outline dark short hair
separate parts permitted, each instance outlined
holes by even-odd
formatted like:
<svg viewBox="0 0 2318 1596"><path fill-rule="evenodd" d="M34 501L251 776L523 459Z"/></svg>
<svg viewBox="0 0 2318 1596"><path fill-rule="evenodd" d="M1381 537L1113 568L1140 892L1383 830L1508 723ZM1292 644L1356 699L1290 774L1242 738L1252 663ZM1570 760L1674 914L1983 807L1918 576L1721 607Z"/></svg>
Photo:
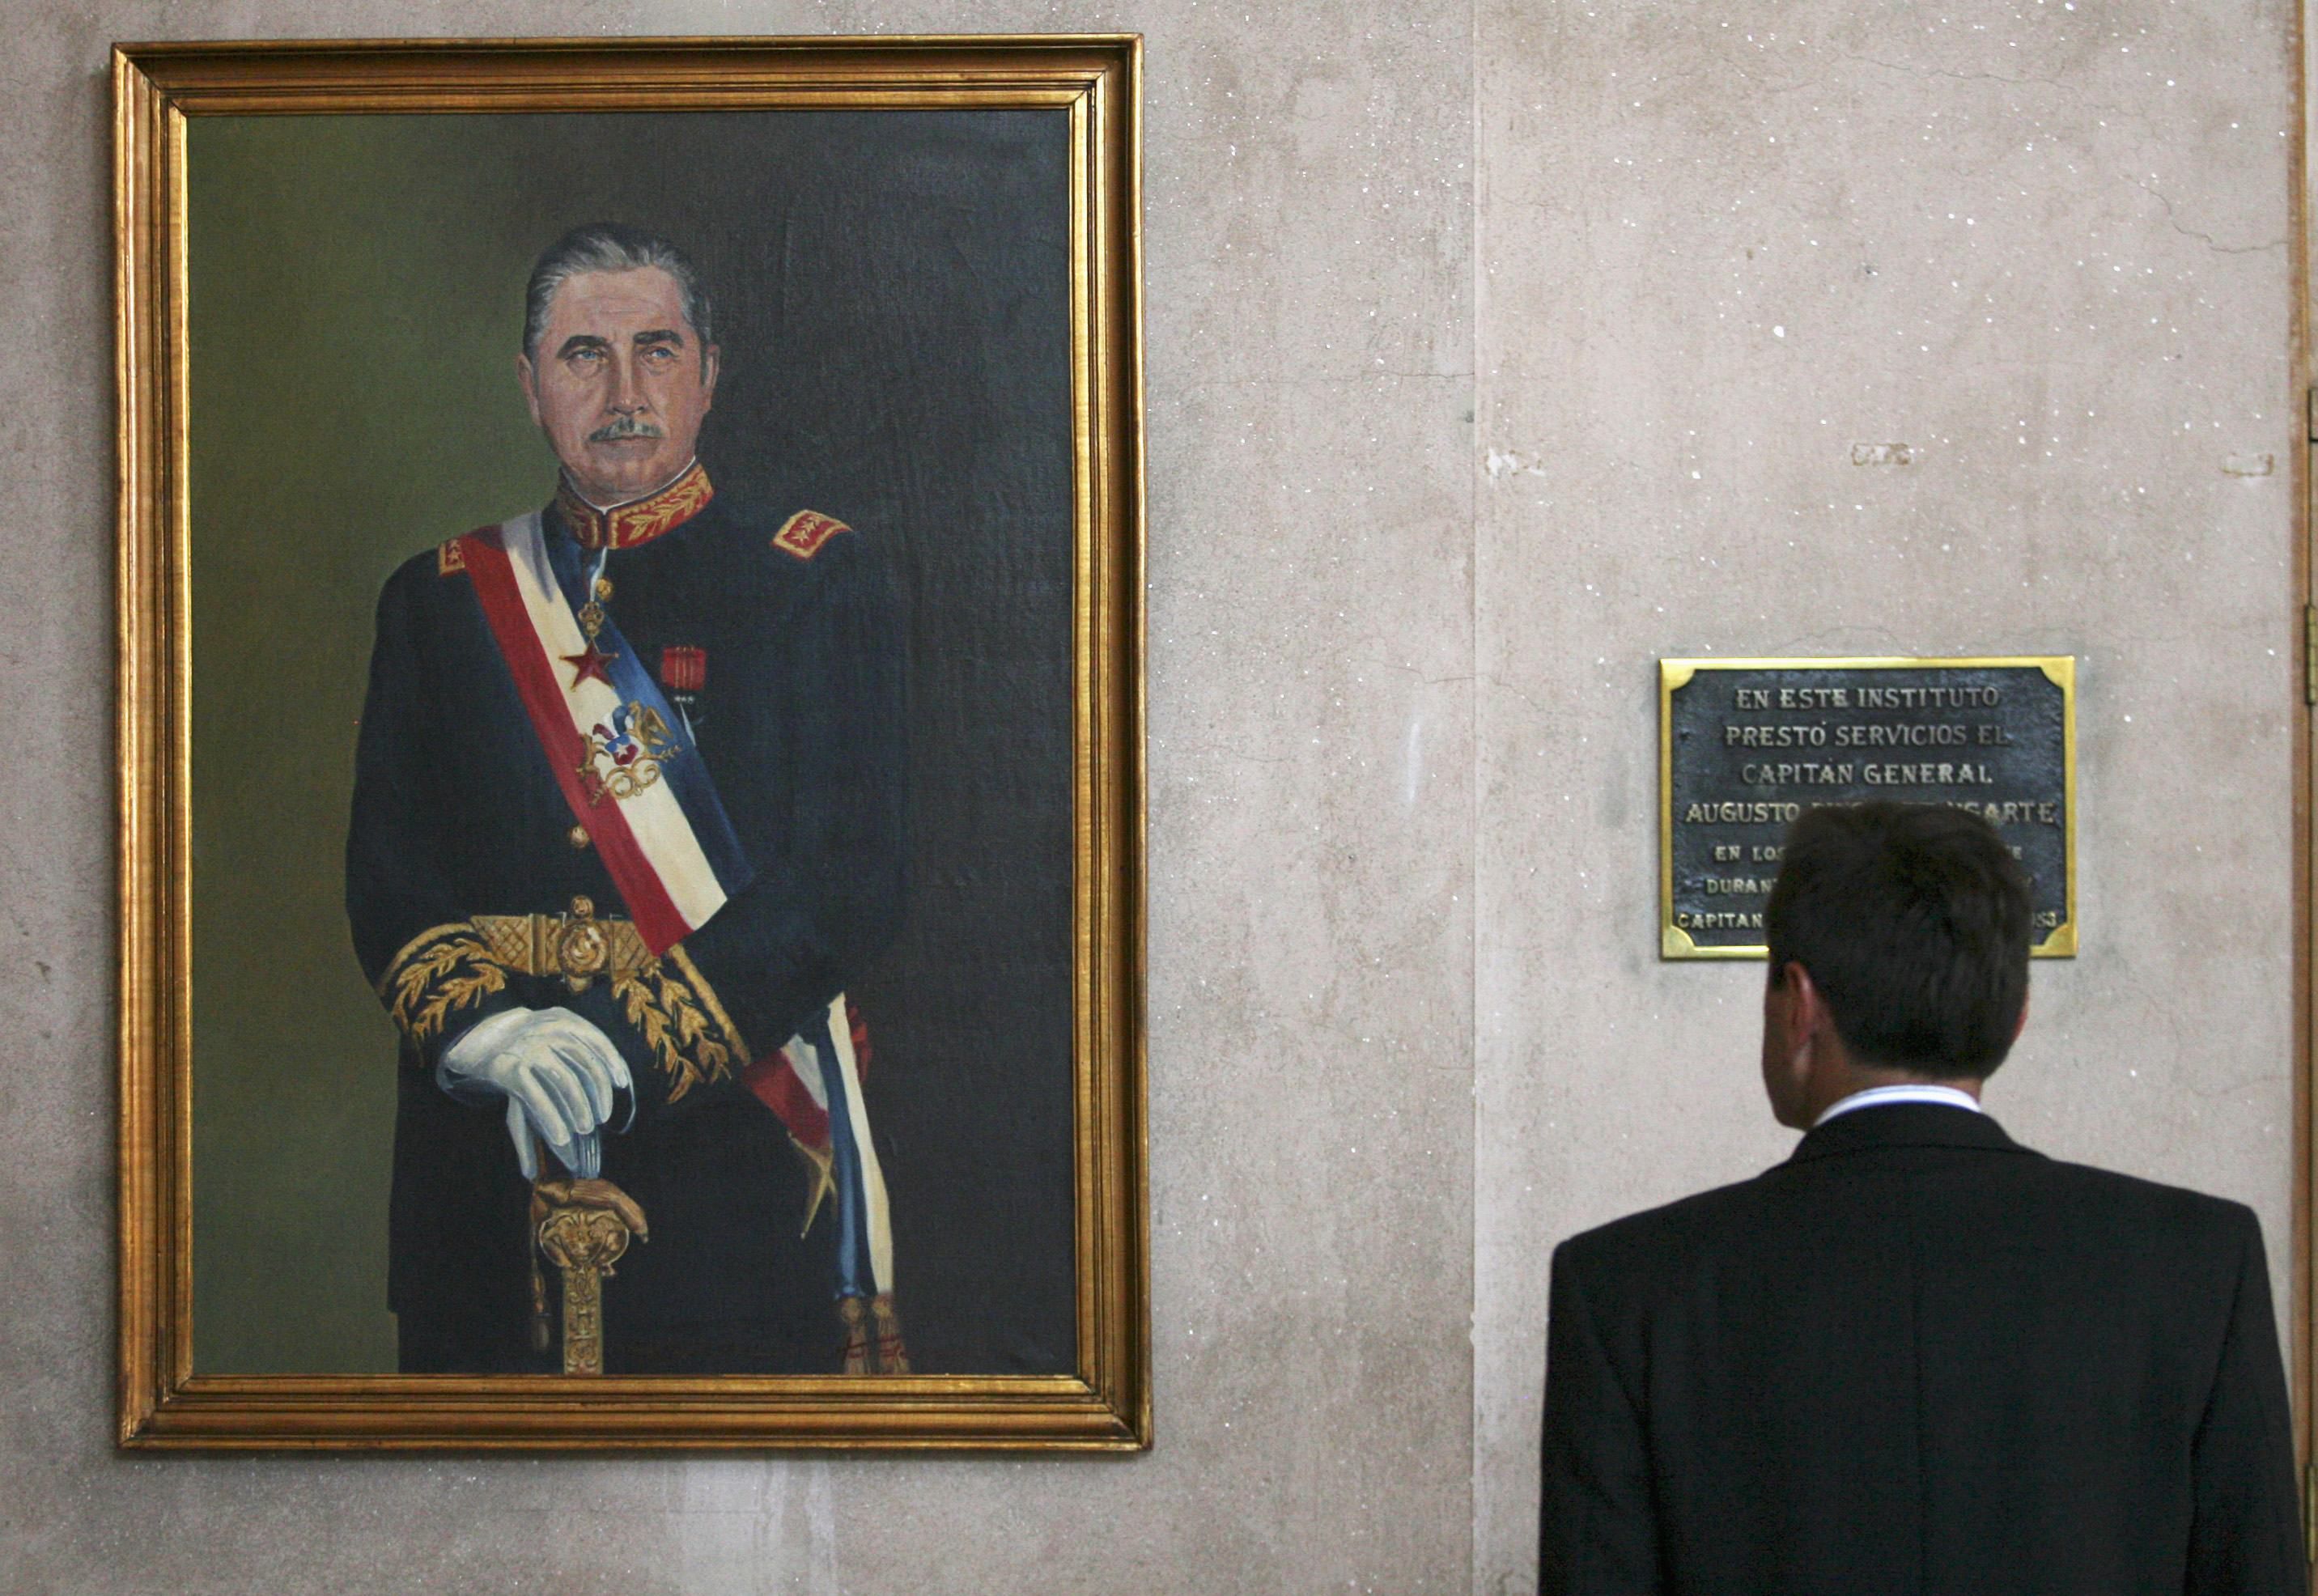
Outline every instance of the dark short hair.
<svg viewBox="0 0 2318 1596"><path fill-rule="evenodd" d="M1993 1072L2008 1053L2026 996L2031 911L2026 875L1992 826L1968 811L1937 805L1873 802L1810 809L1791 827L1764 918L1773 984L1778 983L1790 963L1801 964L1825 998L1837 1032L1856 1062L1939 1077L1981 1079Z"/></svg>
<svg viewBox="0 0 2318 1596"><path fill-rule="evenodd" d="M597 221L573 228L540 255L531 272L526 289L523 354L535 360L537 344L544 330L556 291L571 277L587 273L657 268L667 272L678 287L682 312L698 337L704 360L707 346L714 342L713 310L710 294L692 260L678 246L662 236L619 222Z"/></svg>

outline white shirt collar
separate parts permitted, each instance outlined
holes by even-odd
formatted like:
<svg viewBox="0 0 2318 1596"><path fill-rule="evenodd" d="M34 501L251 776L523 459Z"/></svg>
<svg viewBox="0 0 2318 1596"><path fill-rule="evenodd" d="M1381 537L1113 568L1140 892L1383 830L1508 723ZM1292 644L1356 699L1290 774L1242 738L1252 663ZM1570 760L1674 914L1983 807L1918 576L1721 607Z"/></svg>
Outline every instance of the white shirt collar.
<svg viewBox="0 0 2318 1596"><path fill-rule="evenodd" d="M1812 1130L1823 1126L1834 1119L1853 1110L1886 1104L1906 1102L1936 1104L1967 1109L1977 1114L1984 1112L1980 1103L1968 1093L1955 1088L1930 1083L1911 1083L1869 1088L1846 1096L1828 1107L1813 1123Z"/></svg>

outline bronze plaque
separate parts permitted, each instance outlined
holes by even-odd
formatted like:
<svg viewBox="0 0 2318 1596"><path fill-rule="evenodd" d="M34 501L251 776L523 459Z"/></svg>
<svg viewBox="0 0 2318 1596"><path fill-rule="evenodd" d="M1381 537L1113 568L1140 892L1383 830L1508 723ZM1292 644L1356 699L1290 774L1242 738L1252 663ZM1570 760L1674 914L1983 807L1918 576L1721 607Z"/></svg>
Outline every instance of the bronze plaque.
<svg viewBox="0 0 2318 1596"><path fill-rule="evenodd" d="M2075 739L2073 656L1970 659L1662 659L1660 663L1661 816L1661 956L1671 959L1765 957L1762 916L1787 827L1809 807L1876 800L1951 803L1981 814L1994 824L2029 874L2037 956L2073 956L2076 951L2074 844Z"/></svg>

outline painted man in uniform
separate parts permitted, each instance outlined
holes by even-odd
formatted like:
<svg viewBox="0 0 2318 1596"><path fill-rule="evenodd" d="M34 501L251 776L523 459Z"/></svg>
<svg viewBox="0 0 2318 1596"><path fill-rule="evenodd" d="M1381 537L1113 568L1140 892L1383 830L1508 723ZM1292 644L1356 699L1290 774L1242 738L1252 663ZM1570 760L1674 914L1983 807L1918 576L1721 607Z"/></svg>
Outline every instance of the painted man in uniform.
<svg viewBox="0 0 2318 1596"><path fill-rule="evenodd" d="M391 1213L390 1292L406 1372L552 1370L534 1243L535 1191L612 1193L640 1231L602 1294L604 1367L614 1372L811 1372L902 1367L883 1186L858 1089L868 1050L843 991L894 936L903 894L904 749L901 631L881 569L862 535L797 504L743 507L717 493L693 449L719 375L709 301L688 259L664 238L597 223L559 239L533 271L518 377L562 472L546 508L431 549L397 570L382 593L347 851L348 909L357 955L403 1037Z"/></svg>

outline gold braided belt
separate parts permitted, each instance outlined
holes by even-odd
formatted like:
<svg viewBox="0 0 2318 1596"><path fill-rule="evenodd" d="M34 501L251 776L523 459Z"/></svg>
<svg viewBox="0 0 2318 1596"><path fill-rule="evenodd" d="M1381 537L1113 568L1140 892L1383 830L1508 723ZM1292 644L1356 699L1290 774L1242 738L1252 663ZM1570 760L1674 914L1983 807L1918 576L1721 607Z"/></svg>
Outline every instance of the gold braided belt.
<svg viewBox="0 0 2318 1596"><path fill-rule="evenodd" d="M574 993L585 991L596 978L635 975L653 964L653 957L641 933L631 921L617 917L598 919L588 897L575 897L564 914L473 915L471 922L490 946L492 957L508 971L534 976L560 975Z"/></svg>

